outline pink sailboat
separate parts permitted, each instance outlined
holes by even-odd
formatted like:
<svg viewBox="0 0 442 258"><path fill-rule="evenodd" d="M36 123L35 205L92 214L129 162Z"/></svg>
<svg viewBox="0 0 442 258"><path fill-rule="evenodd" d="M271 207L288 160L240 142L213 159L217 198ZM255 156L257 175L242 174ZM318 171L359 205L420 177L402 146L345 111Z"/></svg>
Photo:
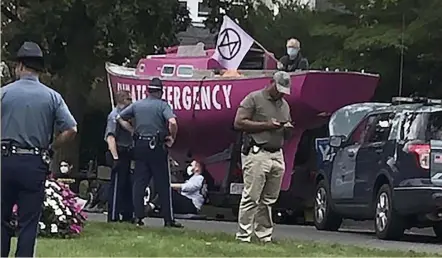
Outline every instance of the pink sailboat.
<svg viewBox="0 0 442 258"><path fill-rule="evenodd" d="M219 76L216 71L221 67L216 60L211 59L214 49L205 49L201 43L194 46L182 46L171 48L163 55L149 55L139 61L136 68L129 68L107 63L108 83L111 96L116 92L122 90L130 90L135 101L147 97L147 86L153 77L161 77L165 86L163 98L171 106L178 118L179 130L177 140L170 153L173 158L179 162L186 160L189 153L195 158L203 160L211 156L221 153L230 147L235 141L237 134L233 129L233 120L240 101L250 92L261 89L269 84L276 67L276 62L272 54L255 49L251 49L243 60L236 76ZM295 155L300 138L304 131L324 124L329 120L327 115L346 105L371 100L379 80L379 75L356 72L326 71L310 70L291 73L292 83L292 94L286 97L291 109L292 118L295 126L293 138L284 145L286 168L281 190L286 192L290 188ZM230 158L209 165L208 169L218 185L225 185L226 172L231 173ZM239 194L241 189L233 190L230 184L230 194Z"/></svg>
<svg viewBox="0 0 442 258"><path fill-rule="evenodd" d="M220 69L218 63L211 58L213 50L205 50L200 46L182 46L174 53L168 53L164 55L150 55L139 61L136 68L129 68L107 63L108 81L111 93L121 90L129 90L135 100L145 98L148 94L146 89L150 79L154 77L159 77L163 80L165 87L163 99L167 101L177 115L180 128L177 141L171 151L172 155L177 159L190 151L195 158L204 158L225 150L235 139L235 133L232 128L233 119L240 101L249 93L262 88L269 84L276 65L275 61L266 54L260 54L262 60L257 60L264 65L262 70L239 70L240 76L228 77L216 75L213 69ZM379 79L378 75L354 72L318 71L299 71L291 74L292 80L292 94L286 98L291 108L292 118L296 126L294 136L284 148L287 166L287 171L291 171L299 139L304 130L316 127L326 122L327 118L319 114L331 113L343 106L350 104L369 100L373 95ZM225 171L220 172L212 171L216 180L221 180ZM289 177L284 181L282 189L286 190L290 184ZM251 50L252 54L257 55L258 50Z"/></svg>

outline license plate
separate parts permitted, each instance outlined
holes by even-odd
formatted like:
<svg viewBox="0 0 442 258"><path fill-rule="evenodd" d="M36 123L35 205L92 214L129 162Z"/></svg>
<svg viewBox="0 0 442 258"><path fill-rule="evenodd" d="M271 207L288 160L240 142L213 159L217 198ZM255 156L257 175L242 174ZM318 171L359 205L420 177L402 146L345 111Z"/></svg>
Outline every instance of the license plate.
<svg viewBox="0 0 442 258"><path fill-rule="evenodd" d="M235 195L241 195L244 187L244 184L242 183L231 183L230 186L230 194Z"/></svg>

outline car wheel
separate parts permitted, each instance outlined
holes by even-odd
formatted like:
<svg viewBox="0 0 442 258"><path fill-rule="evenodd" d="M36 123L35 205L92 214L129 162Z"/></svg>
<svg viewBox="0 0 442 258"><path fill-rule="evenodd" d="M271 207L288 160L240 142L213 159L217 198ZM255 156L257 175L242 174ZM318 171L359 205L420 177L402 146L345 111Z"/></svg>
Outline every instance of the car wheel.
<svg viewBox="0 0 442 258"><path fill-rule="evenodd" d="M375 216L374 221L376 234L378 238L388 240L396 240L400 239L403 235L405 230L403 218L394 210L393 205L392 193L391 188L388 184L384 184L379 189L375 203Z"/></svg>
<svg viewBox="0 0 442 258"><path fill-rule="evenodd" d="M332 210L328 191L324 180L321 180L316 187L314 209L314 222L316 229L321 230L333 231L337 231L340 227L342 223L342 217L340 216Z"/></svg>
<svg viewBox="0 0 442 258"><path fill-rule="evenodd" d="M439 240L442 240L442 222L439 222L439 223L433 226L433 230L435 234Z"/></svg>

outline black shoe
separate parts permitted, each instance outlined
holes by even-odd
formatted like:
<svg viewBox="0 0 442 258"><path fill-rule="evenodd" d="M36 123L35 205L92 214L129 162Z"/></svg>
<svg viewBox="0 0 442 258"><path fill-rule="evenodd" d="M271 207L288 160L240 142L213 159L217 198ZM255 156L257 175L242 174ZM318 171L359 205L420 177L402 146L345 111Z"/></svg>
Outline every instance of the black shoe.
<svg viewBox="0 0 442 258"><path fill-rule="evenodd" d="M184 226L178 222L174 221L170 221L172 222L165 222L164 227L175 228L183 228Z"/></svg>
<svg viewBox="0 0 442 258"><path fill-rule="evenodd" d="M135 222L136 226L139 226L140 227L145 225L142 219L136 219Z"/></svg>

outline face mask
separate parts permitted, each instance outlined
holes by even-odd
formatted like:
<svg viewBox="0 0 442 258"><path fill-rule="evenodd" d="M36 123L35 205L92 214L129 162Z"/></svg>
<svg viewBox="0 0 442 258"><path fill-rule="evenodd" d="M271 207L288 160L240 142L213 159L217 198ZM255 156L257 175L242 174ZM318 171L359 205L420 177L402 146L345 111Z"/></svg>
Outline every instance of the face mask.
<svg viewBox="0 0 442 258"><path fill-rule="evenodd" d="M60 171L63 175L64 174L68 173L69 169L67 166L64 166L60 167Z"/></svg>
<svg viewBox="0 0 442 258"><path fill-rule="evenodd" d="M187 173L189 176L193 175L194 171L193 173L193 166L188 166L187 169Z"/></svg>
<svg viewBox="0 0 442 258"><path fill-rule="evenodd" d="M289 47L291 48L287 48L287 54L291 57L295 57L298 53L299 49L295 48L293 48Z"/></svg>

